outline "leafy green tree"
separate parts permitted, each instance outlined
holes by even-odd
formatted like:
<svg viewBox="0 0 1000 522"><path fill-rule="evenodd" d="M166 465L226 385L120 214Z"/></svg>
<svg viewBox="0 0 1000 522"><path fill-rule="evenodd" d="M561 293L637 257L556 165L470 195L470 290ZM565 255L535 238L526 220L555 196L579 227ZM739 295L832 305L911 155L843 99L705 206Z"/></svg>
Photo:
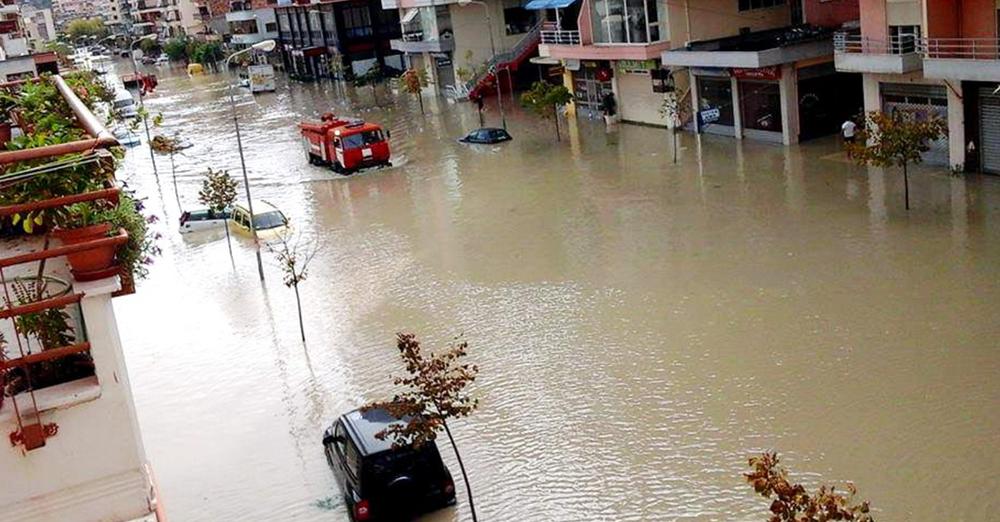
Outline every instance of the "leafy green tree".
<svg viewBox="0 0 1000 522"><path fill-rule="evenodd" d="M479 370L477 366L460 362L467 354L468 342L460 340L441 352L423 352L415 334L399 333L397 337L397 346L408 376L394 378L394 384L406 388L390 401L369 403L364 409L384 409L397 419L407 419L402 423L395 423L375 435L381 440L392 438L394 447L412 445L417 447L434 440L442 429L448 437L455 454L464 479L473 521L477 520L470 483L461 456L446 421L469 416L478 406L478 399L471 397L465 388L475 380Z"/></svg>
<svg viewBox="0 0 1000 522"><path fill-rule="evenodd" d="M231 207L236 198L238 184L226 170L215 170L209 168L202 182L202 187L198 194L199 202L209 207L210 212L221 214ZM232 259L232 251L228 220L225 220L225 227L226 236L230 254Z"/></svg>
<svg viewBox="0 0 1000 522"><path fill-rule="evenodd" d="M875 111L868 113L861 128L856 134L854 142L846 144L849 154L860 164L881 167L901 167L904 176L905 208L909 211L908 167L910 163L918 164L922 162L922 154L930 149L929 142L940 138L947 134L947 123L940 119L921 120L913 112L896 110L891 114Z"/></svg>
<svg viewBox="0 0 1000 522"><path fill-rule="evenodd" d="M809 494L803 486L789 482L787 470L779 465L779 459L776 453L764 453L749 459L749 465L753 471L744 475L747 481L760 496L772 500L770 507L772 515L767 522L820 522L835 521L874 522L869 503L865 501L858 503L854 501L857 491L853 484L847 484L848 497L838 493L834 486L821 485L815 493Z"/></svg>
<svg viewBox="0 0 1000 522"><path fill-rule="evenodd" d="M529 90L521 95L521 104L543 118L552 118L555 124L557 141L561 140L558 121L558 109L571 101L574 97L565 86L555 85L542 81L535 81Z"/></svg>
<svg viewBox="0 0 1000 522"><path fill-rule="evenodd" d="M189 42L184 38L172 38L163 45L163 51L171 61L180 61L188 58L188 48Z"/></svg>
<svg viewBox="0 0 1000 522"><path fill-rule="evenodd" d="M145 40L139 43L139 48L146 54L154 54L159 52L161 48L160 43L156 40Z"/></svg>
<svg viewBox="0 0 1000 522"><path fill-rule="evenodd" d="M420 106L421 114L424 114L424 107L422 93L423 88L427 86L427 79L426 72L422 69L408 69L402 76L404 91L417 97Z"/></svg>
<svg viewBox="0 0 1000 522"><path fill-rule="evenodd" d="M221 45L216 42L202 42L200 43L195 43L191 49L189 56L190 60L207 66L216 63L224 58L224 54Z"/></svg>
<svg viewBox="0 0 1000 522"><path fill-rule="evenodd" d="M108 31L102 19L95 17L96 18L77 19L70 22L67 26L65 32L70 39L77 41L87 38L93 38L97 39L102 38L108 35Z"/></svg>

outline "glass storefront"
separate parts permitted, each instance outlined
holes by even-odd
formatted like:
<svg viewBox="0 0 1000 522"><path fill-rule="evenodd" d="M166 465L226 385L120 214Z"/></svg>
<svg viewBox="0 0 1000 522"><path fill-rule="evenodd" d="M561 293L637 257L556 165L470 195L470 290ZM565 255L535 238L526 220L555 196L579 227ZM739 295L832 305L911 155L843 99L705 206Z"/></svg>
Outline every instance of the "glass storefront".
<svg viewBox="0 0 1000 522"><path fill-rule="evenodd" d="M590 3L594 39L595 43L617 43L638 44L662 41L668 38L666 27L663 22L666 18L666 3L652 0L597 0Z"/></svg>
<svg viewBox="0 0 1000 522"><path fill-rule="evenodd" d="M701 76L697 78L699 113L698 117L701 125L713 125L734 126L734 120L732 86L729 78L720 78Z"/></svg>
<svg viewBox="0 0 1000 522"><path fill-rule="evenodd" d="M782 124L781 97L778 83L771 81L766 82L739 80L739 93L741 109L741 121L743 128L748 129L781 133L783 129Z"/></svg>
<svg viewBox="0 0 1000 522"><path fill-rule="evenodd" d="M600 67L583 67L579 70L573 72L574 88L574 101L580 109L590 111L595 114L599 109L601 101L606 94L613 92L612 83L610 77L604 78L598 71L611 69L604 61Z"/></svg>

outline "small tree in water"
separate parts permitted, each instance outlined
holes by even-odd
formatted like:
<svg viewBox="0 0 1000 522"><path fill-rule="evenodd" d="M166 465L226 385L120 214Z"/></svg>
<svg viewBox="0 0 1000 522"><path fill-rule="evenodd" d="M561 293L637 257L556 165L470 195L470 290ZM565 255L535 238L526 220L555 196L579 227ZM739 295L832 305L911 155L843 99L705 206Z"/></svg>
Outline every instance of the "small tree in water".
<svg viewBox="0 0 1000 522"><path fill-rule="evenodd" d="M838 520L861 522L874 522L868 502L854 503L854 497L857 492L853 484L846 485L849 495L845 496L835 491L835 487L823 485L814 494L809 494L802 485L789 483L787 470L779 465L779 459L776 453L764 453L749 459L749 465L753 471L744 475L747 481L757 493L767 499L773 499L770 508L772 515L767 522L822 522Z"/></svg>
<svg viewBox="0 0 1000 522"><path fill-rule="evenodd" d="M928 142L941 138L947 131L947 123L940 119L920 120L911 111L895 111L890 115L882 112L874 111L867 114L864 124L856 134L854 142L847 144L849 153L859 164L886 167L899 166L903 171L905 208L909 211L908 164L922 162L922 154L930 149Z"/></svg>
<svg viewBox="0 0 1000 522"><path fill-rule="evenodd" d="M237 192L237 183L226 170L214 170L209 168L202 183L202 187L199 193L199 202L209 207L209 211L213 213L223 213L232 205L236 198ZM225 219L225 227L227 242L232 259L232 252L230 234L228 226L228 219Z"/></svg>
<svg viewBox="0 0 1000 522"><path fill-rule="evenodd" d="M444 431L448 437L461 470L469 499L469 505L473 522L477 520L470 483L460 454L446 420L469 416L477 407L479 402L466 392L466 387L474 381L478 373L478 366L460 363L467 353L468 343L461 339L440 353L429 352L425 354L414 334L398 333L397 346L409 377L394 377L394 384L405 387L406 391L400 392L389 402L373 402L363 409L384 409L396 418L408 420L404 423L396 423L375 435L380 439L392 438L395 447L410 445L419 446L435 439L440 431Z"/></svg>
<svg viewBox="0 0 1000 522"><path fill-rule="evenodd" d="M303 315L299 290L299 284L307 279L308 267L319 248L314 248L304 252L300 242L291 243L287 234L281 236L277 246L268 245L268 249L274 254L283 273L283 282L286 287L293 288L295 294L301 338L305 342Z"/></svg>
<svg viewBox="0 0 1000 522"><path fill-rule="evenodd" d="M421 112L424 115L424 107L422 95L422 90L427 84L426 73L421 69L409 69L404 73L402 78L403 82L403 87L406 92L413 95L418 99Z"/></svg>
<svg viewBox="0 0 1000 522"><path fill-rule="evenodd" d="M521 104L530 109L542 118L552 118L555 123L557 141L561 141L558 120L558 109L572 100L573 96L563 85L555 85L542 81L533 82L531 89L521 95Z"/></svg>

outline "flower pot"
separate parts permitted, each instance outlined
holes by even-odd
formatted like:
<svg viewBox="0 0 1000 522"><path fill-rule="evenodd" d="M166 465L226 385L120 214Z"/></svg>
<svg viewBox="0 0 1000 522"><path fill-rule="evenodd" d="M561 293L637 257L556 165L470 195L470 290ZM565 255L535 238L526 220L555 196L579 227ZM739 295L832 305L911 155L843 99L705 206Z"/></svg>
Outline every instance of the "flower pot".
<svg viewBox="0 0 1000 522"><path fill-rule="evenodd" d="M114 265L116 250L115 245L106 245L67 255L67 259L75 279L79 281L93 280L102 278ZM78 228L68 229L57 228L51 233L65 245L74 245L107 237L112 225L106 223Z"/></svg>

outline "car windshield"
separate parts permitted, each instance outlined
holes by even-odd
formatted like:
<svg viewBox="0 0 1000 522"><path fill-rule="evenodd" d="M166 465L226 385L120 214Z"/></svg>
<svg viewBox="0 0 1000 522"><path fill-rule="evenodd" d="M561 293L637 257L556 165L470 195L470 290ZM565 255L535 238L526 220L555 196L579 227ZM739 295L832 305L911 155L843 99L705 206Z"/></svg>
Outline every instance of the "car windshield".
<svg viewBox="0 0 1000 522"><path fill-rule="evenodd" d="M266 230L286 225L286 220L283 214L278 210L255 215L254 220L254 225L257 230Z"/></svg>
<svg viewBox="0 0 1000 522"><path fill-rule="evenodd" d="M369 146L382 141L382 135L380 130L372 130L346 136L342 138L343 148L346 149L351 149Z"/></svg>

